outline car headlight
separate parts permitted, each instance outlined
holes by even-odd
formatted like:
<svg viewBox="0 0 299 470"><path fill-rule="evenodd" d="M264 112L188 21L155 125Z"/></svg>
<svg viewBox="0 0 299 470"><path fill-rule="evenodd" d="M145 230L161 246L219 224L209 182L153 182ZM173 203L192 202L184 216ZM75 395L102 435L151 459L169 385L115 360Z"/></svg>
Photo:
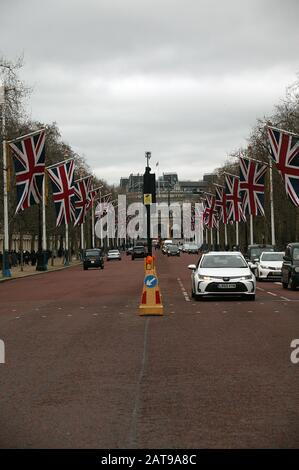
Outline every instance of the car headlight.
<svg viewBox="0 0 299 470"><path fill-rule="evenodd" d="M213 279L213 278L209 276L199 275L198 274L198 279L201 280L208 281Z"/></svg>
<svg viewBox="0 0 299 470"><path fill-rule="evenodd" d="M295 267L294 270L297 274L299 271L299 267Z"/></svg>
<svg viewBox="0 0 299 470"><path fill-rule="evenodd" d="M260 268L263 269L268 269L268 266L264 265L260 265Z"/></svg>
<svg viewBox="0 0 299 470"><path fill-rule="evenodd" d="M240 280L251 280L252 279L252 275L250 275L252 274L240 277Z"/></svg>

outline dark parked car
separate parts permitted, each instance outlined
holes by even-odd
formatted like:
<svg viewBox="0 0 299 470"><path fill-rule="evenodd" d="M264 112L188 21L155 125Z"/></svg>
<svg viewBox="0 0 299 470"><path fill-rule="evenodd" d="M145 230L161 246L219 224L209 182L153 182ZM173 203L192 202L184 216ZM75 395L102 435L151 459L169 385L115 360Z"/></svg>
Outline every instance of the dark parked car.
<svg viewBox="0 0 299 470"><path fill-rule="evenodd" d="M167 256L180 256L180 250L178 245L172 244L173 245L168 245L167 250Z"/></svg>
<svg viewBox="0 0 299 470"><path fill-rule="evenodd" d="M146 255L146 251L144 246L142 245L137 245L139 246L134 246L132 252L132 260L134 260L136 258L144 258Z"/></svg>
<svg viewBox="0 0 299 470"><path fill-rule="evenodd" d="M283 257L282 272L282 283L284 289L290 287L293 291L299 286L299 243L291 243L286 246L285 256Z"/></svg>
<svg viewBox="0 0 299 470"><path fill-rule="evenodd" d="M83 266L84 270L88 270L88 268L99 268L104 269L104 260L103 256L102 251L101 249L85 249L83 253Z"/></svg>

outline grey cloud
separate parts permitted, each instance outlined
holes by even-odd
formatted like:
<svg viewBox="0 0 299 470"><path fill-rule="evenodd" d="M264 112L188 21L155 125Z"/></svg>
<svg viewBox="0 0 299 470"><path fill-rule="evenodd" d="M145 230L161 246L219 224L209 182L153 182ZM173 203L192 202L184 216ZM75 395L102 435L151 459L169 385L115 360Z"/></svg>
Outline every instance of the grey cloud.
<svg viewBox="0 0 299 470"><path fill-rule="evenodd" d="M89 164L109 181L117 182L120 176L144 170L144 150L152 150L154 157L164 170L177 170L182 178L198 178L222 163L227 153L246 143L246 138L257 117L268 113L283 94L286 86L295 79L298 68L297 49L298 41L297 22L299 7L297 0L287 0L282 4L277 0L220 1L216 0L134 0L67 0L48 3L35 0L1 0L0 37L1 53L8 58L14 58L24 51L25 61L21 76L35 89L29 104L33 118L46 122L57 121L63 137L79 153L85 154Z"/></svg>

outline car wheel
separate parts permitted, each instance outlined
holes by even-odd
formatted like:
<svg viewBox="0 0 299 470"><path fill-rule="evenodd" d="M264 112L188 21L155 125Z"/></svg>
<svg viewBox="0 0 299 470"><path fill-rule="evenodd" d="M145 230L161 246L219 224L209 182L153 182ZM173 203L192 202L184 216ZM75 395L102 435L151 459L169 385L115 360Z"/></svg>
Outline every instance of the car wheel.
<svg viewBox="0 0 299 470"><path fill-rule="evenodd" d="M285 289L289 288L288 287L288 283L282 282L282 287Z"/></svg>
<svg viewBox="0 0 299 470"><path fill-rule="evenodd" d="M104 265L102 265L101 268L102 271L104 269Z"/></svg>
<svg viewBox="0 0 299 470"><path fill-rule="evenodd" d="M290 286L291 290L296 290L297 286L295 282L292 280L291 279Z"/></svg>
<svg viewBox="0 0 299 470"><path fill-rule="evenodd" d="M88 268L86 267L84 267L84 270L88 270Z"/></svg>

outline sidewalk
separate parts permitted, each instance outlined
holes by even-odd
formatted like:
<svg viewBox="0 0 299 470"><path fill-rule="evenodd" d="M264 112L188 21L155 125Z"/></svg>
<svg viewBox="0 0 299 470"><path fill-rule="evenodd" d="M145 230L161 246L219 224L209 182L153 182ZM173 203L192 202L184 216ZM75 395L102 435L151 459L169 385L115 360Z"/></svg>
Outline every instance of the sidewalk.
<svg viewBox="0 0 299 470"><path fill-rule="evenodd" d="M50 257L47 268L47 271L37 271L35 266L31 266L31 264L23 266L23 272L20 266L11 268L11 278L2 278L2 272L0 272L0 282L9 280L16 279L28 276L36 275L58 270L65 269L72 266L78 265L82 262L74 257L70 262L70 266L64 266L64 258L55 258L53 267L52 265L52 261Z"/></svg>

